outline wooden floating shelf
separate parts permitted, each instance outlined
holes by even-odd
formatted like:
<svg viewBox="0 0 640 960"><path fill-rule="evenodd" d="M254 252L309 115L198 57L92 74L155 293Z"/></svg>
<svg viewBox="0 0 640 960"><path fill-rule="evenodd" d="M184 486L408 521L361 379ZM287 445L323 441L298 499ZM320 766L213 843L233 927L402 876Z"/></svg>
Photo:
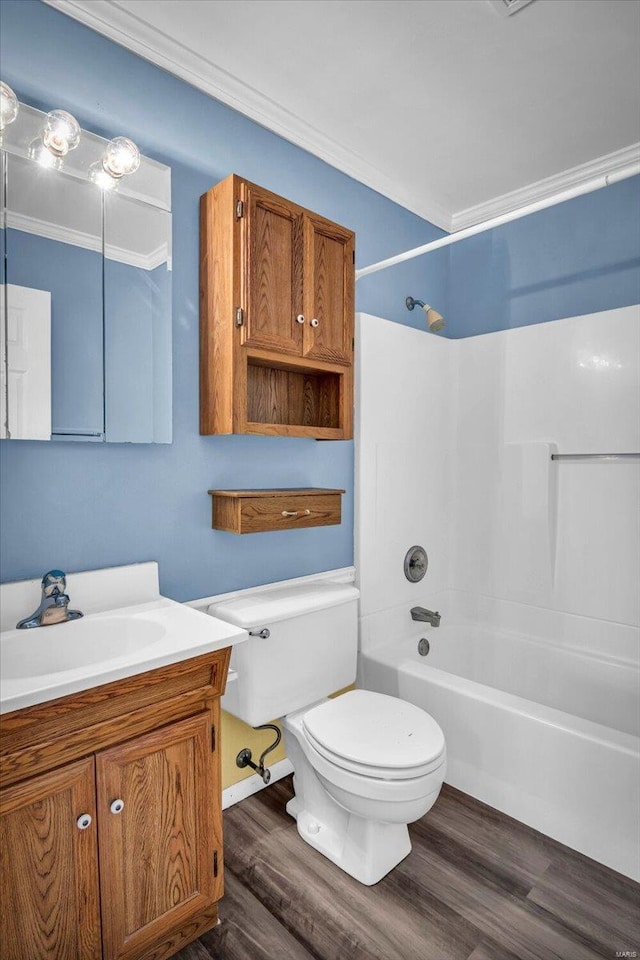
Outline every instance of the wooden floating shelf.
<svg viewBox="0 0 640 960"><path fill-rule="evenodd" d="M298 527L314 527L341 524L341 497L345 491L341 489L309 488L279 488L275 489L236 490L209 490L212 500L212 528L236 534L241 534L290 529Z"/></svg>

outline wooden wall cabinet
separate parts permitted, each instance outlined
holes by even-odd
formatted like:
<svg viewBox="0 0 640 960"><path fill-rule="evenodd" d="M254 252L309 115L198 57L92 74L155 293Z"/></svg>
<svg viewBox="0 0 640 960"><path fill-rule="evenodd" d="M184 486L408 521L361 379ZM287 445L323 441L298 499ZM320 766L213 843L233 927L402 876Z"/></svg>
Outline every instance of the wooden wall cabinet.
<svg viewBox="0 0 640 960"><path fill-rule="evenodd" d="M200 430L202 434L245 433L311 437L319 439L347 439L353 436L354 237L354 233L233 174L201 197L200 238Z"/></svg>
<svg viewBox="0 0 640 960"><path fill-rule="evenodd" d="M242 534L291 529L299 527L314 527L341 524L341 497L346 492L342 489L308 488L291 488L287 489L228 490L208 490L212 498L212 527L236 534Z"/></svg>
<svg viewBox="0 0 640 960"><path fill-rule="evenodd" d="M224 689L230 652L229 648L4 716L0 768L0 914L3 960L164 960L217 922L217 903L223 891L220 765L215 733L219 726L219 697Z"/></svg>

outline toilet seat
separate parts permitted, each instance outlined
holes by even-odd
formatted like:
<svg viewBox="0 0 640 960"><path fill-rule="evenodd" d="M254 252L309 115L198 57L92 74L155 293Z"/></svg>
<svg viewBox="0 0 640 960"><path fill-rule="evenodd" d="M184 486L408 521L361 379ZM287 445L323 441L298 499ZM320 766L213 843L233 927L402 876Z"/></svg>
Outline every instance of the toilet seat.
<svg viewBox="0 0 640 960"><path fill-rule="evenodd" d="M415 705L391 696L363 690L354 690L310 709L302 718L302 726L310 747L334 765L365 777L386 780L401 780L418 778L438 768L445 762L445 741L440 727L430 715Z"/></svg>

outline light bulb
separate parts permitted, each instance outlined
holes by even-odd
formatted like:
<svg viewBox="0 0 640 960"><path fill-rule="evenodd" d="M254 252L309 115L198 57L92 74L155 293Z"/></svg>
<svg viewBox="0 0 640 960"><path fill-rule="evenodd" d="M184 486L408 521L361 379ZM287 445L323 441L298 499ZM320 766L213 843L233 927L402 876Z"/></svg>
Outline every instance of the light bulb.
<svg viewBox="0 0 640 960"><path fill-rule="evenodd" d="M109 143L102 162L103 167L107 174L118 180L124 176L134 174L140 166L140 151L133 141L125 137L117 137Z"/></svg>
<svg viewBox="0 0 640 960"><path fill-rule="evenodd" d="M38 137L33 140L29 146L28 152L29 158L36 161L40 166L50 169L59 169L62 165L62 157L57 156L46 147L43 141L42 137Z"/></svg>
<svg viewBox="0 0 640 960"><path fill-rule="evenodd" d="M80 139L81 129L75 118L65 110L54 110L47 114L43 138L44 146L56 157L64 157L71 150L76 148Z"/></svg>
<svg viewBox="0 0 640 960"><path fill-rule="evenodd" d="M0 81L0 132L17 118L19 110L19 102L15 93L5 82Z"/></svg>
<svg viewBox="0 0 640 960"><path fill-rule="evenodd" d="M102 190L107 191L116 189L119 183L119 178L114 177L104 169L103 161L95 161L89 168L89 177L91 181Z"/></svg>

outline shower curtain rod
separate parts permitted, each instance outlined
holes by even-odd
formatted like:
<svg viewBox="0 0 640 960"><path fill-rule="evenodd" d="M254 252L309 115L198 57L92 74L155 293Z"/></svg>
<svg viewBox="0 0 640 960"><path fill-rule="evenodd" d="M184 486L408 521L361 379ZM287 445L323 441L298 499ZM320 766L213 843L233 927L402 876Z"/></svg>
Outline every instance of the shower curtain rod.
<svg viewBox="0 0 640 960"><path fill-rule="evenodd" d="M562 192L464 229L362 268L356 271L356 280L408 260L468 238L570 199L592 192L640 173L640 160L637 161L607 175L597 177Z"/></svg>

